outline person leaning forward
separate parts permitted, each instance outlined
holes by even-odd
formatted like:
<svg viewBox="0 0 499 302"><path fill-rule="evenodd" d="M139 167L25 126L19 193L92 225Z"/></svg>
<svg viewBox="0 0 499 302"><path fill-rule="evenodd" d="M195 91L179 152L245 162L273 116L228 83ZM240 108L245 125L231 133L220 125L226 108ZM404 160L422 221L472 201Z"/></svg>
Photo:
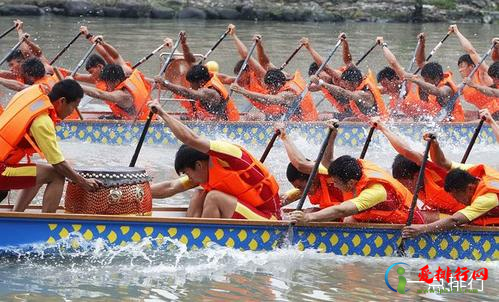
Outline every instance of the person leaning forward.
<svg viewBox="0 0 499 302"><path fill-rule="evenodd" d="M194 216L206 218L230 218L259 220L280 219L280 211L281 205L278 192L279 187L276 181L265 166L252 156L249 152L238 146L227 142L219 141L213 141L200 137L189 128L163 110L158 102L155 100L148 103L149 107L157 110L158 114L166 123L175 136L184 143L176 153L175 164L176 173L182 173L188 176L190 184L182 180L172 184L175 188L175 193L181 192L198 185L204 189L205 194L201 194L201 199L197 198L190 203L188 212ZM160 195L160 188L155 187L155 191ZM167 189L163 194L168 194Z"/></svg>
<svg viewBox="0 0 499 302"><path fill-rule="evenodd" d="M77 174L65 160L56 139L55 120L67 118L78 105L83 95L83 91L80 85L74 80L64 80L54 85L49 94L47 87L43 85L33 85L17 93L8 104L0 118L0 191L22 189L13 211L24 211L35 196L42 185L47 184L43 199L42 212L55 212L59 204L62 194L66 177L89 191L96 191L102 185L97 180L84 178ZM40 154L51 165L30 163L29 158L34 153ZM19 163L26 155L29 163Z"/></svg>

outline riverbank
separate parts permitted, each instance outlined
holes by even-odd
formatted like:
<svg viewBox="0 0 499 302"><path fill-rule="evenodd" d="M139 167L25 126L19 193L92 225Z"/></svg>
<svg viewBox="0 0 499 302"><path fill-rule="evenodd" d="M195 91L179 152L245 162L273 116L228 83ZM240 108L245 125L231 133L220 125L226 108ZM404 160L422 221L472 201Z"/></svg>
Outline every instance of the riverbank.
<svg viewBox="0 0 499 302"><path fill-rule="evenodd" d="M228 1L224 0L149 0L145 1L131 0L86 0L82 1L40 0L5 0L0 2L0 15L18 16L51 14L67 16L96 16L129 18L190 19L229 19L233 20L280 21L341 22L345 21L368 22L414 22L416 8L414 0L371 1L367 0L358 1L352 0L241 0ZM499 5L493 0L424 0L420 22L498 23L499 18Z"/></svg>

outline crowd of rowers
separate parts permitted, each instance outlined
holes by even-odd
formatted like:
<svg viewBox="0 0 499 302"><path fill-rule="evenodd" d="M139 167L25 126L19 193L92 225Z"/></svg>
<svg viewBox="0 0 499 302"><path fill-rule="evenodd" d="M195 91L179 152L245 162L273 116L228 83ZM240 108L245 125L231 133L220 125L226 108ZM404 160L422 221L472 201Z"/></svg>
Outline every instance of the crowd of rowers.
<svg viewBox="0 0 499 302"><path fill-rule="evenodd" d="M72 78L55 80L52 75L44 74L42 83L24 73L32 71L31 67L41 62L44 70L53 69L31 43L24 44L32 48L25 53L21 52L19 60L9 61L12 70L2 73L17 77L21 91L15 94L0 117L0 191L21 190L13 211L24 211L42 186L46 185L42 207L43 212L55 212L60 203L66 178L88 191L98 191L103 185L97 180L80 176L64 158L56 139L55 123L72 115L85 93L108 101L122 115L140 113L143 104L139 104L135 88L141 84L145 90L149 82L141 73L129 66L113 48L100 37L94 37L82 26L83 34L94 43L98 39L97 51L106 59L94 56L87 61L88 75L76 75ZM403 223L407 221L416 179L424 155L412 149L391 131L384 123L381 103L377 103L375 80L366 80L355 66L348 66L342 72L326 67L325 73L314 79L318 90L324 89L336 100L349 98L352 112L363 115L385 135L399 155L394 158L391 174L372 162L347 155L334 157L334 143L337 131L333 121L325 123L332 131L318 174L308 195L309 199L317 208L291 212L287 216L293 222L332 221L378 223ZM176 153L174 165L176 173L185 175L178 179L152 184L153 198L165 198L184 191L193 190L187 213L189 217L248 219L265 220L282 218L281 207L296 201L304 187L315 163L306 159L287 134L283 124L275 123L290 161L286 173L288 179L296 189L283 194L279 192L279 185L267 167L242 147L229 142L207 139L198 135L176 118L165 111L157 100L142 96L147 101L146 112L153 109L183 144ZM468 165L455 163L446 158L436 139L424 133L423 140L435 139L430 150L431 160L425 168L423 188L417 195L424 205L416 210L412 226L404 228L403 235L409 237L422 233L448 229L464 224L499 225L499 172L484 164ZM244 82L232 83L231 89L241 93L259 105L274 105L278 108L295 97L301 83L296 81L298 72L292 78L272 66L263 55L258 61L251 59ZM200 64L194 64L185 75L190 88L157 78L153 81L180 95L197 100L193 110L208 115L229 114L230 110L222 101L227 93L220 79L229 82L229 77L219 75ZM420 88L417 93L427 99L435 107L451 93L450 79L441 72L441 66L432 62L424 64L422 70L423 80L415 76L407 76L387 48L382 47L394 69L386 69L377 77L385 88L398 89L394 83L403 78ZM480 80L487 79L496 86L499 78L497 61L481 74ZM479 113L491 126L499 141L499 128L487 107ZM463 73L476 62L476 53L470 53L470 61L459 62ZM243 56L248 53L236 37L234 26L230 25L229 30ZM49 164L30 163L29 157L38 152ZM185 33L180 37L185 59L190 60ZM305 39L301 41L310 50L319 65L322 60ZM254 82L263 78L262 92L252 92ZM75 79L94 82L96 87L79 84ZM300 114L305 118L311 107L301 106ZM454 25L451 30L464 41ZM171 47L172 41L168 38L164 44ZM420 45L424 47L424 38L420 35ZM26 38L19 25L21 37ZM342 44L347 42L341 34ZM488 87L494 94L497 89ZM484 88L480 92L491 92ZM386 46L380 37L379 42ZM336 85L340 80L342 87Z"/></svg>

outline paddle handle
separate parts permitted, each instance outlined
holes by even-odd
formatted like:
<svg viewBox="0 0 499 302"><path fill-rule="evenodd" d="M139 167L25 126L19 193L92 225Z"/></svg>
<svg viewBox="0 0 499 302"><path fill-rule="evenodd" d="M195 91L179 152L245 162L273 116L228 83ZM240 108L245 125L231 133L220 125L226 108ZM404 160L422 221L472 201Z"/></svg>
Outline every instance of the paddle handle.
<svg viewBox="0 0 499 302"><path fill-rule="evenodd" d="M73 70L70 75L72 77L74 77L78 71L90 55L97 46L97 44L101 41L99 40L95 41L85 54L83 58L81 59L77 65Z"/></svg>
<svg viewBox="0 0 499 302"><path fill-rule="evenodd" d="M329 142L329 140L333 132L333 129L329 128L325 139L322 144L318 155L314 164L313 170L312 170L311 174L310 174L300 199L296 208L298 211L302 209L303 205L313 183L318 172L319 167L324 154ZM336 123L334 127L337 127Z"/></svg>
<svg viewBox="0 0 499 302"><path fill-rule="evenodd" d="M278 69L282 71L290 62L296 55L304 45L305 44L300 44L286 60Z"/></svg>
<svg viewBox="0 0 499 302"><path fill-rule="evenodd" d="M466 163L466 162L473 147L480 132L483 125L485 121L485 117L482 117L478 125L475 130L468 146L462 158L461 162L462 164Z"/></svg>
<svg viewBox="0 0 499 302"><path fill-rule="evenodd" d="M199 63L198 64L200 65L204 63L204 62L208 57L219 45L226 37L229 33L229 29L222 34L218 40L207 52L203 57Z"/></svg>
<svg viewBox="0 0 499 302"><path fill-rule="evenodd" d="M16 29L16 25L13 25L13 26L4 32L0 35L0 39L1 39L11 32L15 29Z"/></svg>
<svg viewBox="0 0 499 302"><path fill-rule="evenodd" d="M20 41L18 41L5 57L1 59L0 64L1 66L13 52L19 48L21 44L25 41L25 38L24 38Z"/></svg>
<svg viewBox="0 0 499 302"><path fill-rule="evenodd" d="M251 56L255 49L258 42L259 38L256 40L255 40L246 57L242 64L241 68L238 73L234 82L235 83L237 84L239 79L246 68L246 67ZM231 97L233 93L233 90L231 89L228 94L226 101L228 101Z"/></svg>
<svg viewBox="0 0 499 302"><path fill-rule="evenodd" d="M260 162L263 163L266 159L276 140L280 134L281 134L279 130L276 130L273 135L262 155L260 159Z"/></svg>
<svg viewBox="0 0 499 302"><path fill-rule="evenodd" d="M177 49L180 43L180 34L179 32L179 37L174 45L174 46L169 56L165 62L162 66L158 75L158 76L162 76L163 74L166 70L169 65L170 64L175 52Z"/></svg>
<svg viewBox="0 0 499 302"><path fill-rule="evenodd" d="M133 70L148 60L158 52L165 46L162 44L146 56L141 59L135 64L132 67Z"/></svg>
<svg viewBox="0 0 499 302"><path fill-rule="evenodd" d="M364 145L359 158L362 159L364 159L371 141L372 139L372 137L376 128L376 124L374 124L370 129Z"/></svg>
<svg viewBox="0 0 499 302"><path fill-rule="evenodd" d="M359 60L354 64L357 66L374 50L378 44L379 43L375 43Z"/></svg>
<svg viewBox="0 0 499 302"><path fill-rule="evenodd" d="M443 44L448 37L450 36L451 32L449 31L444 37L443 39L439 41L435 47L431 50L430 54L426 57L425 61L429 61L436 52ZM417 67L419 68L413 73L415 75L419 73L421 69L421 67Z"/></svg>
<svg viewBox="0 0 499 302"><path fill-rule="evenodd" d="M79 32L62 50L50 61L49 65L53 65L69 48L82 34L83 33Z"/></svg>
<svg viewBox="0 0 499 302"><path fill-rule="evenodd" d="M416 59L417 50L418 50L420 45L420 41L419 38L415 49L414 50L412 58L407 70L407 72L411 72L412 68L413 69ZM404 79L401 85L400 91L399 94L399 99L401 100L405 98L407 93L407 81L408 80ZM397 108L398 110L400 105L397 101Z"/></svg>

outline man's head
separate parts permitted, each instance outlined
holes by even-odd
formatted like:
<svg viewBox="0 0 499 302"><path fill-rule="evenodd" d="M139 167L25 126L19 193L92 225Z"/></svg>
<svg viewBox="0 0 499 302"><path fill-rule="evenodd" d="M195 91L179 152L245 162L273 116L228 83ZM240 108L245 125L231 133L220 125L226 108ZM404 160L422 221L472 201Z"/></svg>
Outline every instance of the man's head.
<svg viewBox="0 0 499 302"><path fill-rule="evenodd" d="M479 182L479 180L466 171L461 169L452 169L447 175L445 179L444 189L452 196L458 201L465 205L470 205L477 186Z"/></svg>
<svg viewBox="0 0 499 302"><path fill-rule="evenodd" d="M341 77L343 85L344 88L349 90L354 92L357 88L362 82L363 77L361 71L357 68L353 66L349 66L342 74Z"/></svg>
<svg viewBox="0 0 499 302"><path fill-rule="evenodd" d="M70 79L66 79L59 82L54 85L48 96L52 103L56 111L57 115L60 119L63 119L70 115L78 106L83 95L83 90L81 86L74 80Z"/></svg>
<svg viewBox="0 0 499 302"><path fill-rule="evenodd" d="M106 63L102 57L96 54L91 54L93 55L90 55L86 62L85 69L86 69L88 73L90 73L92 77L95 81L99 80L101 75L102 71L106 65Z"/></svg>
<svg viewBox="0 0 499 302"><path fill-rule="evenodd" d="M318 64L316 62L312 62L309 67L308 74L310 76L315 74L319 68Z"/></svg>
<svg viewBox="0 0 499 302"><path fill-rule="evenodd" d="M401 81L397 74L396 74L395 70L390 67L386 67L377 73L377 80L380 84L387 92L392 93L398 93L400 85L401 85Z"/></svg>
<svg viewBox="0 0 499 302"><path fill-rule="evenodd" d="M174 166L177 174L186 174L190 180L197 184L202 184L208 182L209 168L209 155L201 152L187 145L183 144L178 150L175 157Z"/></svg>
<svg viewBox="0 0 499 302"><path fill-rule="evenodd" d="M296 168L292 163L289 163L287 167L286 176L288 180L294 187L303 191L306 185L308 179L310 175L308 174L303 173L299 171ZM318 186L317 185L317 180L316 183L315 181L310 189L309 194L314 194Z"/></svg>
<svg viewBox="0 0 499 302"><path fill-rule="evenodd" d="M461 76L463 79L467 77L471 72L475 66L475 65L470 55L468 54L463 54L458 60L458 66L459 72Z"/></svg>
<svg viewBox="0 0 499 302"><path fill-rule="evenodd" d="M408 189L413 193L415 188L417 178L420 168L417 164L403 156L398 154L394 159L392 166L392 176L404 185Z"/></svg>
<svg viewBox="0 0 499 302"><path fill-rule="evenodd" d="M429 83L434 85L438 85L442 80L444 75L442 66L438 63L434 62L430 62L425 64L423 68L421 70L421 75L425 81Z"/></svg>
<svg viewBox="0 0 499 302"><path fill-rule="evenodd" d="M287 80L285 75L281 70L277 69L269 69L266 73L264 77L264 83L266 87L271 94L277 94L281 88L285 85Z"/></svg>
<svg viewBox="0 0 499 302"><path fill-rule="evenodd" d="M328 169L328 174L333 179L335 186L343 192L351 192L354 190L355 186L362 177L362 169L358 161L354 158L348 155L343 155L332 162Z"/></svg>
<svg viewBox="0 0 499 302"><path fill-rule="evenodd" d="M22 71L21 70L21 65L25 59L24 55L23 54L20 50L16 50L10 54L6 59L7 63L8 63L9 69L13 74L17 76L21 75Z"/></svg>
<svg viewBox="0 0 499 302"><path fill-rule="evenodd" d="M499 61L497 61L490 66L488 70L488 75L492 78L494 85L499 86Z"/></svg>
<svg viewBox="0 0 499 302"><path fill-rule="evenodd" d="M122 82L126 79L126 77L122 67L120 65L114 64L107 64L103 69L100 78L106 83L107 91L112 91Z"/></svg>
<svg viewBox="0 0 499 302"><path fill-rule="evenodd" d="M192 88L196 90L204 86L211 78L211 76L206 66L197 64L192 66L189 70L186 75L186 78L189 82Z"/></svg>
<svg viewBox="0 0 499 302"><path fill-rule="evenodd" d="M38 80L44 77L46 73L45 67L43 63L38 58L34 57L28 59L26 59L21 66L22 75L26 84L32 85L33 84Z"/></svg>

